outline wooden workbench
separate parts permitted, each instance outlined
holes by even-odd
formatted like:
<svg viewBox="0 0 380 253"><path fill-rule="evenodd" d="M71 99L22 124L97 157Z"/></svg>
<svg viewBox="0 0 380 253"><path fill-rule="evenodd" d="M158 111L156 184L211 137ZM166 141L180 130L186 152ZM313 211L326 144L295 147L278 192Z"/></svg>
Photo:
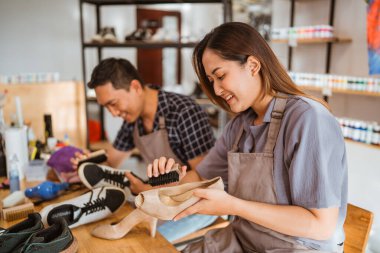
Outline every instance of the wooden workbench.
<svg viewBox="0 0 380 253"><path fill-rule="evenodd" d="M93 228L101 224L108 224L119 221L134 209L127 203L122 209L106 219L97 222L84 225L72 229L73 234L77 239L79 243L79 248L78 253L114 253L118 252L123 253L165 253L178 252L173 245L168 242L164 237L157 232L155 238L151 238L149 232L147 224L142 223L132 229L124 238L117 240L107 240L96 238L90 235ZM35 211L40 211L45 206L54 203L60 202L80 195L89 189L82 188L82 189L67 194L59 197L57 199L45 202L35 207ZM4 221L1 217L0 223L0 227L6 228L22 220L18 220L9 222ZM9 194L9 190L0 190L0 199L4 198ZM25 183L21 186L25 190L25 185L32 186L37 185L38 181L33 183ZM0 182L2 182L4 178L0 178Z"/></svg>

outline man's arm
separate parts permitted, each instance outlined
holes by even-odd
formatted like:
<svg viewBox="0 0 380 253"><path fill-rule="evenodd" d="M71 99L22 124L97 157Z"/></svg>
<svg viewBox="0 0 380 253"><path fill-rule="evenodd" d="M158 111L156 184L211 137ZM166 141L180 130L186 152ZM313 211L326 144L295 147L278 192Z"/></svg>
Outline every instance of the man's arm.
<svg viewBox="0 0 380 253"><path fill-rule="evenodd" d="M131 156L132 150L126 151L122 151L115 149L111 143L108 143L107 148L106 146L107 158L107 163L110 167L117 168L121 164L123 160Z"/></svg>

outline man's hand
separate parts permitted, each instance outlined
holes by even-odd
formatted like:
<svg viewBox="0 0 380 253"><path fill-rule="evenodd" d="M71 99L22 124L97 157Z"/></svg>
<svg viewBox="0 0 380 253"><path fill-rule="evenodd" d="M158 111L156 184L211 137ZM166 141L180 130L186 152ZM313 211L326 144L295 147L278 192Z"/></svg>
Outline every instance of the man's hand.
<svg viewBox="0 0 380 253"><path fill-rule="evenodd" d="M71 158L70 159L71 165L72 163L72 168L75 170L79 169L78 168L79 159L80 160L86 158L87 158L90 153L90 151L88 150L83 150L83 153L77 152L75 152L75 156Z"/></svg>
<svg viewBox="0 0 380 253"><path fill-rule="evenodd" d="M222 190L214 189L197 189L193 191L193 195L201 198L201 200L195 204L186 209L177 215L174 219L175 221L185 217L196 213L200 214L217 215L219 216L224 215L228 215L233 214L231 209L232 203L235 198Z"/></svg>
<svg viewBox="0 0 380 253"><path fill-rule="evenodd" d="M147 175L149 178L153 177L157 177L160 175L165 174L170 172L176 161L172 158L160 157L159 159L155 159L152 163L148 165L147 170ZM182 179L186 174L187 166L182 166L180 170L179 181L183 180Z"/></svg>
<svg viewBox="0 0 380 253"><path fill-rule="evenodd" d="M131 173L128 170L125 174L128 179L130 183L130 189L133 194L139 194L140 192L152 189L152 188L153 187L148 184L146 184L140 180L140 179L136 177Z"/></svg>

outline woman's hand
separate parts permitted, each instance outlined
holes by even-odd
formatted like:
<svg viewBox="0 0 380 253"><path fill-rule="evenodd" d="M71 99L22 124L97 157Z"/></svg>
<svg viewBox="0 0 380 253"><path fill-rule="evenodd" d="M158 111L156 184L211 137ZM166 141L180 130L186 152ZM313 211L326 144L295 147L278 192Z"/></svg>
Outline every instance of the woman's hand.
<svg viewBox="0 0 380 253"><path fill-rule="evenodd" d="M233 203L236 198L230 195L223 190L213 189L196 189L193 193L194 196L202 198L201 200L195 204L186 209L177 215L174 219L175 221L185 217L196 213L200 214L217 215L219 216L224 215L234 215L233 210Z"/></svg>
<svg viewBox="0 0 380 253"><path fill-rule="evenodd" d="M159 175L169 173L172 169L175 163L175 160L171 158L161 157L159 159L155 159L152 164L149 164L147 168L147 174L149 178L154 177L158 177ZM186 175L187 166L182 166L181 168L179 181L180 180Z"/></svg>
<svg viewBox="0 0 380 253"><path fill-rule="evenodd" d="M82 159L87 158L90 153L90 151L88 150L83 150L82 153L78 152L75 152L75 156L71 158L70 159L71 165L72 163L72 168L75 170L77 170L79 161Z"/></svg>

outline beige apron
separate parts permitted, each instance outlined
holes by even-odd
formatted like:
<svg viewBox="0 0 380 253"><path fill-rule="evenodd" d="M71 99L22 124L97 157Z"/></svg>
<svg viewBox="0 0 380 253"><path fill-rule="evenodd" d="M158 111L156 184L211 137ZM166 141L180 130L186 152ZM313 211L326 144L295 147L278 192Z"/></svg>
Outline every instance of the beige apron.
<svg viewBox="0 0 380 253"><path fill-rule="evenodd" d="M139 135L138 127L137 122L135 124L133 136L135 147L139 149L140 153L144 160L147 164L152 163L154 159L158 159L162 156L175 159L174 160L178 163L182 164L181 160L176 156L170 146L168 137L168 133L166 129L164 117L159 117L159 130L153 132L149 134L142 136Z"/></svg>
<svg viewBox="0 0 380 253"><path fill-rule="evenodd" d="M267 139L264 149L264 153L238 153L238 145L243 133L243 124L241 127L236 138L231 151L228 154L228 192L235 197L246 200L272 204L277 204L276 193L273 174L274 165L273 158L273 154L276 141L280 128L283 114L287 100L283 98L276 98L274 108L272 112ZM248 252L321 252L316 250L310 250L296 242L294 238L286 235L284 235L236 216L231 224L226 228L211 231L205 235L205 240L189 246L183 252L213 252L217 253Z"/></svg>

